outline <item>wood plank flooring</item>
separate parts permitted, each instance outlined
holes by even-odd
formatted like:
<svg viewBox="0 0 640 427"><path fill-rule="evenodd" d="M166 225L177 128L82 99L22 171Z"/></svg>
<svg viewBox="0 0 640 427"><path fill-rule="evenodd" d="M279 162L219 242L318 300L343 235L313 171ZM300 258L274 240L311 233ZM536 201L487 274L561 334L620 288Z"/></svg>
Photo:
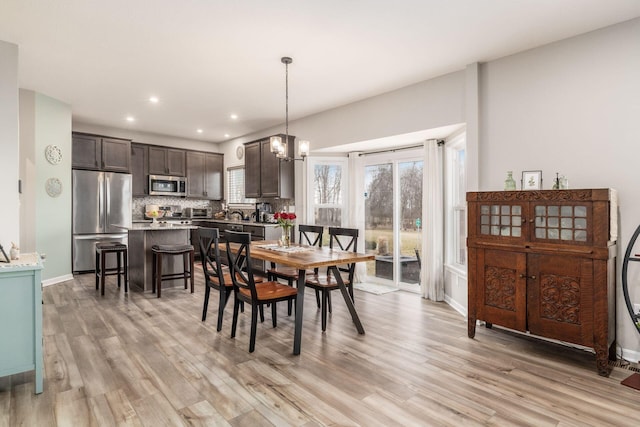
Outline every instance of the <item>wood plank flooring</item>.
<svg viewBox="0 0 640 427"><path fill-rule="evenodd" d="M467 337L466 320L444 303L434 303L404 292L375 295L356 291L356 305L367 334L359 336L338 293L334 295L333 311L325 334L321 332L320 317L312 292L306 293L302 355L292 356L293 317L286 317L286 303L279 303L278 328L271 328L270 310L265 310L265 323L258 325L256 352L248 353L250 312L241 313L236 339L230 339L231 304L226 308L223 331L216 333L217 293L212 293L207 321L200 322L204 289L200 269L194 295L179 287L165 290L161 299L138 290L125 295L110 276L104 298L94 288L93 275L80 275L71 281L44 288L44 394L34 395L33 372L0 378L0 426L170 426L193 425L249 426L426 426L430 425L637 426L640 422L640 393L619 383L633 372L615 367L608 379L596 375L594 354L513 334L503 330L479 328L474 341Z"/></svg>

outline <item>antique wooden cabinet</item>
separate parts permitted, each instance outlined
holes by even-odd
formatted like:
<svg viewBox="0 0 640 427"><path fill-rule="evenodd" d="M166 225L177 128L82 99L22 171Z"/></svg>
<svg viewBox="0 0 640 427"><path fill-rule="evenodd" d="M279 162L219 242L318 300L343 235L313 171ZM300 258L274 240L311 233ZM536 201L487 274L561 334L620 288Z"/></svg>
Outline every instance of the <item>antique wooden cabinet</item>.
<svg viewBox="0 0 640 427"><path fill-rule="evenodd" d="M519 331L527 331L535 335L593 348L596 354L596 364L599 375L608 375L608 358L615 360L615 266L617 231L616 192L609 189L580 189L572 190L473 192L467 193L469 270L468 287L468 334L471 339L475 336L476 320L483 320L489 328L494 324Z"/></svg>

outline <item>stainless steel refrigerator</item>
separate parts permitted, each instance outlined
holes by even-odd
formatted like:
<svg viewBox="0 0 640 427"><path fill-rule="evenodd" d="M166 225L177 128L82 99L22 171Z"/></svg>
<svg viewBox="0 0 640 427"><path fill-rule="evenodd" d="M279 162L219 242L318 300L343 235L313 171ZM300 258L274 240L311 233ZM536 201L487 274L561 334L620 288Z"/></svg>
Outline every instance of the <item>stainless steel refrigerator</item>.
<svg viewBox="0 0 640 427"><path fill-rule="evenodd" d="M130 174L77 170L72 171L72 201L73 263L72 268L73 272L93 271L95 267L95 245L100 242L119 242L127 244L128 231L115 226L119 225L130 227L132 220L132 179ZM107 262L107 267L114 267L115 261Z"/></svg>

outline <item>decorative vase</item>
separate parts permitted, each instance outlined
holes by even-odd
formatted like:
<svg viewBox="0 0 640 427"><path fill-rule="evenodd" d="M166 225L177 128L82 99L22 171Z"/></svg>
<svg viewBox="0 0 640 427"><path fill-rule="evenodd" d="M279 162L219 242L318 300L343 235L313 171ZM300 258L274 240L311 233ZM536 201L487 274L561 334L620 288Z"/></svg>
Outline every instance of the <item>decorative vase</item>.
<svg viewBox="0 0 640 427"><path fill-rule="evenodd" d="M282 227L281 246L285 247L289 247L290 245L290 232L288 227Z"/></svg>
<svg viewBox="0 0 640 427"><path fill-rule="evenodd" d="M507 174L507 178L505 181L504 186L504 190L507 191L515 191L516 189L516 183L512 175L512 171L508 171Z"/></svg>

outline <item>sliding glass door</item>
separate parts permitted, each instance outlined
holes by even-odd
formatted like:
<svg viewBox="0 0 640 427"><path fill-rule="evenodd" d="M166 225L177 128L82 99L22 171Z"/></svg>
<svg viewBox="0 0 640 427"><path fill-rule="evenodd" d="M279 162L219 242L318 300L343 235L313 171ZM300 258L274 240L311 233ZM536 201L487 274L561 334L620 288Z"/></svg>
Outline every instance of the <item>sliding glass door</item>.
<svg viewBox="0 0 640 427"><path fill-rule="evenodd" d="M420 265L422 230L424 225L422 221L423 153L423 149L417 149L379 156L366 157L364 164L365 244L367 252L375 254L376 259L367 263L367 280L391 285L408 290L420 292Z"/></svg>

